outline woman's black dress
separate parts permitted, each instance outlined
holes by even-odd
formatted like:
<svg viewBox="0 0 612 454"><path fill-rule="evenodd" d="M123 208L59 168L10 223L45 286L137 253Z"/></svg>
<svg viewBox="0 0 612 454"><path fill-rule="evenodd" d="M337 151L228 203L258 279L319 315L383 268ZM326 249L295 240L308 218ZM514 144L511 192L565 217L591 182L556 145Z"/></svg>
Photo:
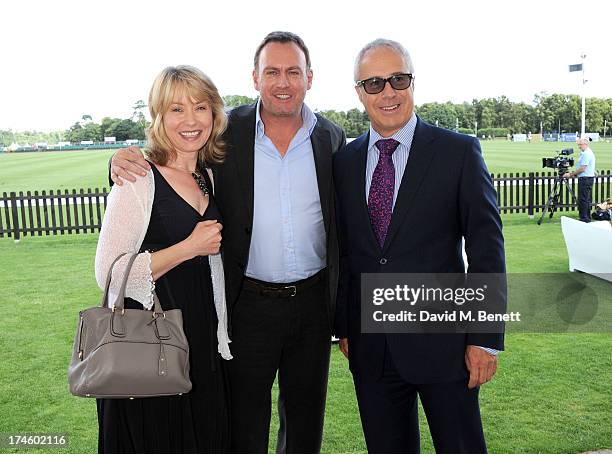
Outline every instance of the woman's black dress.
<svg viewBox="0 0 612 454"><path fill-rule="evenodd" d="M228 386L223 360L217 352L217 320L213 298L211 274L207 257L198 256L177 266L156 281L156 292L164 310L178 308L182 310L184 329L190 348L190 375L193 387L190 393L178 396L133 399L98 399L97 404L99 427L99 454L199 454L204 453L221 454L229 451L229 423ZM156 168L152 165L155 182L155 194L150 222L141 250L156 251L173 245L188 237L198 222L214 219L222 222L212 194L209 195L209 204L204 215L200 215L195 209L177 194ZM125 306L129 308L143 308L140 303L126 298ZM211 185L207 173L202 172L210 189Z"/></svg>

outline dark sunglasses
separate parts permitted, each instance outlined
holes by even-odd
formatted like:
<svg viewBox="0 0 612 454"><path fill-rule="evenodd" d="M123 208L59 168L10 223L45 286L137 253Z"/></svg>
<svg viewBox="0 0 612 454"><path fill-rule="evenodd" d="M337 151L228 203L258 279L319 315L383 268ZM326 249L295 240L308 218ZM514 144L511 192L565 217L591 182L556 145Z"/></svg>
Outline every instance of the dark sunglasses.
<svg viewBox="0 0 612 454"><path fill-rule="evenodd" d="M407 73L396 74L386 78L378 77L374 77L362 80L356 82L356 86L362 86L367 94L377 94L383 91L387 82L388 82L394 90L404 90L409 88L414 78L413 74Z"/></svg>

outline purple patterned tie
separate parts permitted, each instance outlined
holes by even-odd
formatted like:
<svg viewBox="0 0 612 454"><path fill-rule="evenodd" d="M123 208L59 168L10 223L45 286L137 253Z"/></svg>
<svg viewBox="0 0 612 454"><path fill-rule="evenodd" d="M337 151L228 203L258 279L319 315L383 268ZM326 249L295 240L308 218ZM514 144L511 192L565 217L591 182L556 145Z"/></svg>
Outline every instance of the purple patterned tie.
<svg viewBox="0 0 612 454"><path fill-rule="evenodd" d="M393 152L397 149L399 142L393 139L384 139L376 141L375 145L379 151L379 159L376 167L373 173L368 198L368 210L372 227L381 248L383 247L388 228L391 221L395 181L395 171L392 156Z"/></svg>

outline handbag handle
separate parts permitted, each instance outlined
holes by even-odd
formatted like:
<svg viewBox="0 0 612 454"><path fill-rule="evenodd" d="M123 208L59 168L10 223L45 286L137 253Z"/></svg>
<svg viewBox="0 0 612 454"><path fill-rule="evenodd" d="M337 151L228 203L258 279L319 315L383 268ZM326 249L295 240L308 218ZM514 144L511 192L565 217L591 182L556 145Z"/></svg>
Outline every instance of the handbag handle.
<svg viewBox="0 0 612 454"><path fill-rule="evenodd" d="M124 311L124 296L128 278L134 261L138 254L134 253L129 259L123 276L121 286L114 304L114 309ZM112 275L113 266L124 256L128 253L122 253L112 263L107 276L104 294L102 298L102 307L108 307L108 296ZM155 293L153 291L154 307L154 314L163 314L160 302Z"/></svg>
<svg viewBox="0 0 612 454"><path fill-rule="evenodd" d="M112 271L114 267L114 266L119 260L120 259L128 253L122 253L112 262L108 272L105 284L104 293L102 297L101 306L102 307L108 307L108 296L112 275Z"/></svg>

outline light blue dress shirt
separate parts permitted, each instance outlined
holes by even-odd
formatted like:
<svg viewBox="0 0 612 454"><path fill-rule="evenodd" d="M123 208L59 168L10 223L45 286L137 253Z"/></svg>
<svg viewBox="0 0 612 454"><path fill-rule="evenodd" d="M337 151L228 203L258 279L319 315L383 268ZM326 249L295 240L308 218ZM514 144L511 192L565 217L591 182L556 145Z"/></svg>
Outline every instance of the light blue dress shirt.
<svg viewBox="0 0 612 454"><path fill-rule="evenodd" d="M392 155L392 158L395 170L395 181L393 207L395 207L397 196L406 167L417 123L417 118L414 111L409 121L399 130L390 137L383 137L371 127L368 147L366 167L366 202L368 197L373 174L379 159L379 151L375 144L378 140L391 138L397 140L399 144L396 150ZM479 346L478 347L496 356L500 352L495 349Z"/></svg>
<svg viewBox="0 0 612 454"><path fill-rule="evenodd" d="M590 148L586 148L580 155L576 166L577 168L581 166L585 165L586 167L585 171L578 174L578 178L585 177L595 177L595 169L596 161L595 156L593 152Z"/></svg>
<svg viewBox="0 0 612 454"><path fill-rule="evenodd" d="M281 156L277 148L265 133L265 126L260 116L260 102L258 102L256 113L254 156L254 206L252 234L246 276L267 282L280 283L289 283L310 277L326 266L326 236L321 206L313 151L310 138L318 119L304 103L302 110L303 124L293 138L285 155Z"/></svg>

